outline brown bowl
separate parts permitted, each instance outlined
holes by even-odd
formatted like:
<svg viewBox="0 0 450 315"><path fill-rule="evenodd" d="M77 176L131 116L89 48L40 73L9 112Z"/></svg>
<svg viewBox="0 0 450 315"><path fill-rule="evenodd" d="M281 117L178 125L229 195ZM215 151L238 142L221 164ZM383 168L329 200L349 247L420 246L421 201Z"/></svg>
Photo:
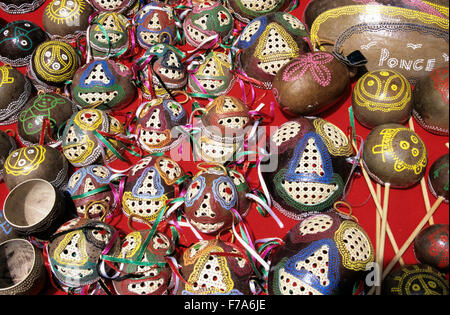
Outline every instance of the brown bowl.
<svg viewBox="0 0 450 315"><path fill-rule="evenodd" d="M53 185L46 181L41 179L32 179L24 182L15 187L7 196L4 203L4 216L6 221L21 235L30 235L39 238L46 239L55 232L58 227L63 223L64 217L64 199L61 191L57 190Z"/></svg>
<svg viewBox="0 0 450 315"><path fill-rule="evenodd" d="M24 239L17 238L8 240L0 244L0 295L37 295L43 288L47 277L42 253L28 241Z"/></svg>

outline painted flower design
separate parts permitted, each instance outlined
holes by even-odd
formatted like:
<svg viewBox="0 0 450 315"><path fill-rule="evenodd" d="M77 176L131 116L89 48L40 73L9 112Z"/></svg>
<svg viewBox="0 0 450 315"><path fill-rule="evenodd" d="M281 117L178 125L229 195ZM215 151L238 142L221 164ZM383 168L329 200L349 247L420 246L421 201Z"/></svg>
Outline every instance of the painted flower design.
<svg viewBox="0 0 450 315"><path fill-rule="evenodd" d="M333 56L328 53L319 52L315 53L311 53L305 54L297 58L293 62L286 66L283 76L283 81L293 81L298 79L302 77L307 71L311 71L312 74L317 83L322 86L325 87L329 85L331 81L331 73L326 64L333 60Z"/></svg>

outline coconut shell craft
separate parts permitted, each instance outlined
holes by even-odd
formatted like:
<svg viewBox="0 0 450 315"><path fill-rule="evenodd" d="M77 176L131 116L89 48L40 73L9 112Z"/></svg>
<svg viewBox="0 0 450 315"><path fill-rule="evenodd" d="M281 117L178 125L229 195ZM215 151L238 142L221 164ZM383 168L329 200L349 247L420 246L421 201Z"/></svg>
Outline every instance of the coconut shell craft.
<svg viewBox="0 0 450 315"><path fill-rule="evenodd" d="M343 193L346 180L350 174L351 164L346 160L354 154L351 145L345 134L335 125L321 118L308 118L301 117L281 125L275 133L270 137L268 150L269 154L262 162L262 176L267 187L274 207L284 215L298 221L305 213L325 211L331 208L336 201L340 199Z"/></svg>
<svg viewBox="0 0 450 315"><path fill-rule="evenodd" d="M77 70L74 76L71 88L73 100L83 108L88 108L102 102L96 108L103 110L117 110L122 109L129 105L135 98L137 94L137 89L133 82L133 73L128 67L118 62L111 60L94 60L83 66Z"/></svg>
<svg viewBox="0 0 450 315"><path fill-rule="evenodd" d="M151 100L151 99L155 98L154 94L158 95L156 97L163 98L173 98L173 94L172 91L181 89L187 84L188 76L185 65L182 61L183 53L174 47L163 43L160 43L153 46L144 53L137 62L142 78L142 84L141 88L144 98ZM158 92L159 88L163 92ZM159 96L157 93L163 93Z"/></svg>
<svg viewBox="0 0 450 315"><path fill-rule="evenodd" d="M123 125L115 118L98 109L83 109L73 115L67 122L62 135L62 147L64 155L71 164L76 167L81 167L94 164L102 158L103 162L109 163L116 159L122 150L122 145L115 140L108 140L103 137L102 133L113 134L123 134Z"/></svg>
<svg viewBox="0 0 450 315"><path fill-rule="evenodd" d="M256 18L247 25L238 38L236 46L241 51L237 58L237 63L238 69L250 78L260 82L255 84L263 88L268 89L272 88L272 82L275 76L280 69L291 60L298 57L304 53L311 51L308 41L309 35L301 21L294 16L288 13L277 12Z"/></svg>
<svg viewBox="0 0 450 315"><path fill-rule="evenodd" d="M114 213L117 205L117 201L114 195L111 180L112 173L108 168L102 165L90 165L78 169L68 180L67 191L70 195L72 199L79 217L97 219L105 216L108 217Z"/></svg>
<svg viewBox="0 0 450 315"><path fill-rule="evenodd" d="M412 112L413 116L420 126L431 133L439 135L449 135L449 67L436 69L418 81L414 88L413 95L413 107Z"/></svg>
<svg viewBox="0 0 450 315"><path fill-rule="evenodd" d="M124 263L120 269L121 279L113 279L113 285L115 290L118 295L167 295L170 291L170 287L172 280L172 271L167 262L168 257L172 256L175 250L175 245L168 235L162 232L155 232L152 236L150 229L136 230L126 235L122 242L121 252L117 255L118 259L125 259L133 263Z"/></svg>
<svg viewBox="0 0 450 315"><path fill-rule="evenodd" d="M347 66L330 53L324 52L313 52L309 53L305 53L296 58L289 61L279 69L273 80L273 92L276 100L283 111L289 115L293 116L304 115L314 115L319 114L335 104L347 94L353 74Z"/></svg>
<svg viewBox="0 0 450 315"><path fill-rule="evenodd" d="M170 45L175 45L177 42L177 29L175 16L173 8L170 6L161 2L151 2L139 10L134 19L134 23L136 30L136 38L138 43L142 48L147 49L151 48L154 44L162 43Z"/></svg>
<svg viewBox="0 0 450 315"><path fill-rule="evenodd" d="M411 114L413 100L412 95L412 89L410 84L405 77L396 71L387 69L385 70L376 70L366 73L359 79L354 87L352 95L352 106L355 117L361 124L369 128L388 123L394 123L403 124L410 118Z"/></svg>
<svg viewBox="0 0 450 315"><path fill-rule="evenodd" d="M398 7L379 5L350 5L329 10L321 14L313 23L310 34L312 45L326 51L332 51L336 54L345 56L356 50L360 50L367 60L366 67L368 71L384 69L388 68L397 71L406 77L413 84L421 77L426 75L435 68L448 66L449 47L448 42L448 19L427 13Z"/></svg>
<svg viewBox="0 0 450 315"><path fill-rule="evenodd" d="M77 110L76 106L70 99L55 93L47 93L40 93L29 100L18 116L17 128L18 136L22 144L28 146L40 143L42 130L44 130L43 144L51 144L56 142L58 137L57 133L60 126L68 120Z"/></svg>
<svg viewBox="0 0 450 315"><path fill-rule="evenodd" d="M9 14L23 14L28 13L34 11L40 7L45 1L46 0L3 0L1 1L0 2L0 8L4 11Z"/></svg>
<svg viewBox="0 0 450 315"><path fill-rule="evenodd" d="M96 11L101 12L115 12L123 14L125 14L129 13L133 9L136 4L136 2L140 2L137 0L90 0L90 2L92 6Z"/></svg>
<svg viewBox="0 0 450 315"><path fill-rule="evenodd" d="M89 2L84 0L52 0L46 7L42 17L42 20L45 31L49 34L52 39L58 39L71 40L80 35L85 35L89 24L89 20L94 11Z"/></svg>
<svg viewBox="0 0 450 315"><path fill-rule="evenodd" d="M409 9L435 15L441 17L445 16L441 13L428 2L422 1L394 0L336 0L332 1L324 0L311 0L307 5L304 12L303 19L310 30L313 23L318 16L323 13L329 10L345 6L354 5L380 5L391 6Z"/></svg>
<svg viewBox="0 0 450 315"><path fill-rule="evenodd" d="M234 19L230 12L218 1L205 1L198 4L195 4L192 9L186 16L183 22L183 30L185 34L186 42L190 45L195 47L208 48L213 46L217 41L222 42L227 42L232 33L234 25Z"/></svg>
<svg viewBox="0 0 450 315"><path fill-rule="evenodd" d="M428 186L431 192L436 198L443 197L444 201L448 203L449 199L449 154L443 155L433 162L429 170L428 177Z"/></svg>
<svg viewBox="0 0 450 315"><path fill-rule="evenodd" d="M145 102L141 105L136 113L136 132L138 144L143 150L149 153L160 152L165 152L180 145L184 138L183 129L188 121L188 115L182 105L175 101L156 98L149 102Z"/></svg>
<svg viewBox="0 0 450 315"><path fill-rule="evenodd" d="M103 12L96 16L91 22L88 32L90 49L94 58L119 58L127 52L131 41L128 30L132 26L125 16L119 13L113 12Z"/></svg>
<svg viewBox="0 0 450 315"><path fill-rule="evenodd" d="M56 187L61 187L66 183L68 174L68 164L63 154L58 150L46 145L34 145L32 146L19 148L15 150L9 155L4 164L4 181L9 190L11 190L19 184L29 179L34 179L36 178L46 180Z"/></svg>
<svg viewBox="0 0 450 315"><path fill-rule="evenodd" d="M8 157L17 147L17 145L14 138L6 132L0 130L0 180L4 179L3 178L3 167L5 162Z"/></svg>
<svg viewBox="0 0 450 315"><path fill-rule="evenodd" d="M19 113L31 96L32 90L32 84L28 78L22 74L19 70L11 68L10 66L0 66L0 125L9 124L16 122L18 113Z"/></svg>
<svg viewBox="0 0 450 315"><path fill-rule="evenodd" d="M270 13L283 11L287 11L291 6L291 2L287 0L271 0L267 1L247 0L230 0L226 2L227 6L235 17L240 21L247 24L252 20L256 18Z"/></svg>
<svg viewBox="0 0 450 315"><path fill-rule="evenodd" d="M4 217L3 212L3 210L0 210L0 244L9 239L12 239L21 237L12 226L8 222Z"/></svg>
<svg viewBox="0 0 450 315"><path fill-rule="evenodd" d="M30 78L37 89L49 92L53 92L64 87L66 83L70 82L75 74L80 65L80 59L75 50L72 46L62 41L56 40L50 40L42 43L37 47L33 54L27 69L27 73Z"/></svg>
<svg viewBox="0 0 450 315"><path fill-rule="evenodd" d="M150 156L140 160L128 172L122 199L122 211L128 217L135 215L140 216L132 219L138 221L142 218L150 222L156 221L159 215L163 216L162 211L165 211L165 207L168 200L177 197L184 172L182 168L175 162L169 158L164 156Z"/></svg>
<svg viewBox="0 0 450 315"><path fill-rule="evenodd" d="M394 188L407 188L417 183L424 176L428 162L427 151L424 143L414 131L399 124L385 124L374 127L365 140L362 152L361 161L370 176L378 183L382 185L389 184Z"/></svg>
<svg viewBox="0 0 450 315"><path fill-rule="evenodd" d="M216 96L226 95L232 89L234 82L234 76L231 70L232 66L227 55L221 52L212 51L206 55L202 63L196 68L195 72L190 74L188 83L189 87L193 93L205 94L209 96Z"/></svg>
<svg viewBox="0 0 450 315"><path fill-rule="evenodd" d="M246 196L250 189L244 177L238 172L227 168L212 167L198 172L193 178L186 192L185 199L184 213L189 223L202 233L216 235L222 231L230 229L234 220L234 210L238 213L240 217L244 218L250 209L251 202Z"/></svg>
<svg viewBox="0 0 450 315"><path fill-rule="evenodd" d="M181 281L177 291L173 294L182 295L248 295L252 294L251 288L249 283L253 276L253 270L244 252L240 248L233 244L216 239L210 240L203 240L189 247L183 254L180 263L181 267L180 272L186 282Z"/></svg>
<svg viewBox="0 0 450 315"><path fill-rule="evenodd" d="M383 284L382 295L442 295L444 296L449 294L449 284L442 274L430 266L422 264L414 264L396 268L384 279Z"/></svg>
<svg viewBox="0 0 450 315"><path fill-rule="evenodd" d="M48 256L48 261L52 274L61 285L69 287L82 287L96 282L100 280L100 275L97 268L99 259L102 254L115 255L120 249L120 238L115 228L110 225L98 220L79 218L75 218L65 223L53 234L51 239L47 246Z"/></svg>
<svg viewBox="0 0 450 315"><path fill-rule="evenodd" d="M201 118L198 124L201 132L197 136L193 150L196 158L198 157L207 162L217 163L221 164L234 159L235 155L242 149L244 137L252 121L252 118L246 105L238 99L232 96L226 95L218 97L211 101L203 111Z"/></svg>
<svg viewBox="0 0 450 315"><path fill-rule="evenodd" d="M43 290L47 280L47 274L45 268L42 252L26 239L17 238L5 241L0 243L0 272L1 277L0 286L0 295L37 295Z"/></svg>
<svg viewBox="0 0 450 315"><path fill-rule="evenodd" d="M414 239L414 252L415 256L419 262L430 266L442 272L449 272L449 224L433 224L422 230Z"/></svg>
<svg viewBox="0 0 450 315"><path fill-rule="evenodd" d="M8 64L14 67L21 67L27 65L35 48L41 43L48 39L46 34L38 25L26 20L21 20L15 21L9 23L0 29L0 61L6 64Z"/></svg>
<svg viewBox="0 0 450 315"><path fill-rule="evenodd" d="M374 251L369 237L362 227L351 218L334 211L312 214L303 217L287 234L283 239L283 244L278 246L271 256L271 266L268 277L268 289L270 295L352 295L354 287L366 278L367 273L374 261Z"/></svg>

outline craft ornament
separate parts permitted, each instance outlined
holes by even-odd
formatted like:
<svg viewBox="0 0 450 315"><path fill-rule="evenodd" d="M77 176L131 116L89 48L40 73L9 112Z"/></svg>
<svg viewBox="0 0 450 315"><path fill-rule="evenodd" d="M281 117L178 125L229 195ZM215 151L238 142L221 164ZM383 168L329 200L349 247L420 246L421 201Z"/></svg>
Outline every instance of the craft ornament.
<svg viewBox="0 0 450 315"><path fill-rule="evenodd" d="M247 24L252 20L258 17L274 12L278 12L287 11L291 6L291 2L286 0L270 0L261 2L256 0L230 0L226 2L227 6L236 18L240 21Z"/></svg>
<svg viewBox="0 0 450 315"><path fill-rule="evenodd" d="M384 124L376 127L370 132L365 141L362 153L362 162L368 173L374 180L382 185L389 183L391 187L398 188L404 188L412 186L420 180L424 175L428 161L427 156L427 150L423 142L420 138L414 131L399 124Z"/></svg>
<svg viewBox="0 0 450 315"><path fill-rule="evenodd" d="M122 209L124 214L136 221L144 219L149 222L154 222L165 208L168 200L175 197L176 185L180 184L176 182L184 176L184 172L178 163L165 156L150 156L142 159L128 171L127 178L122 199ZM136 214L139 217L131 217Z"/></svg>
<svg viewBox="0 0 450 315"><path fill-rule="evenodd" d="M27 65L35 48L41 43L48 39L46 34L38 25L26 20L17 20L9 23L0 29L0 59L4 64L8 64L14 67L21 67Z"/></svg>
<svg viewBox="0 0 450 315"><path fill-rule="evenodd" d="M251 266L244 252L234 244L215 239L210 240L203 240L191 246L184 252L180 263L181 267L180 272L183 277L188 281L180 283L178 290L173 294L182 295L247 295L251 294L250 279L253 273Z"/></svg>
<svg viewBox="0 0 450 315"><path fill-rule="evenodd" d="M250 78L260 82L259 86L266 89L270 89L275 76L280 69L291 60L311 50L308 41L309 36L305 29L304 25L294 16L288 13L275 12L252 20L245 28L240 35L236 43L236 47L241 51L236 60L239 69Z"/></svg>
<svg viewBox="0 0 450 315"><path fill-rule="evenodd" d="M268 291L272 295L343 295L352 293L354 285L365 279L368 267L374 262L374 251L369 237L359 224L349 217L332 211L319 214L310 214L303 217L286 235L283 239L283 244L276 248L271 257L272 264L268 278Z"/></svg>
<svg viewBox="0 0 450 315"><path fill-rule="evenodd" d="M354 87L352 95L352 106L355 117L361 124L369 128L388 123L394 123L403 124L410 118L412 107L412 89L410 84L403 75L395 71L386 69L387 70L376 70L366 73L359 79Z"/></svg>
<svg viewBox="0 0 450 315"><path fill-rule="evenodd" d="M19 138L22 143L27 146L40 143L42 130L44 130L43 144L52 144L58 141L57 140L59 127L63 125L77 110L74 104L70 99L55 93L39 93L35 97L31 98L23 108L18 116L17 129Z"/></svg>
<svg viewBox="0 0 450 315"><path fill-rule="evenodd" d="M113 188L110 187L112 173L108 168L102 165L91 165L80 168L74 172L68 181L67 187L67 191L71 196L79 217L84 218L98 219L102 217L107 217L111 215L117 207L117 202L113 192Z"/></svg>
<svg viewBox="0 0 450 315"><path fill-rule="evenodd" d="M11 152L4 164L4 181L9 190L11 190L19 184L29 179L39 178L47 181L56 187L61 187L66 183L68 174L68 165L67 161L59 150L53 148L48 146L38 145L19 148Z"/></svg>
<svg viewBox="0 0 450 315"><path fill-rule="evenodd" d="M444 273L449 271L449 224L433 224L423 229L415 238L413 248L415 257L420 263L428 265Z"/></svg>

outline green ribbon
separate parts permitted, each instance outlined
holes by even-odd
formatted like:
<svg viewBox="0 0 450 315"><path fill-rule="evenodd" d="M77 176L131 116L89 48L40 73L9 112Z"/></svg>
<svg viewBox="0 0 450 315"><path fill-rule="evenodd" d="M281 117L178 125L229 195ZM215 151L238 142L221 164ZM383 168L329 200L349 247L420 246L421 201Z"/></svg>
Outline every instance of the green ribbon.
<svg viewBox="0 0 450 315"><path fill-rule="evenodd" d="M93 131L93 132L96 137L119 159L124 162L129 162L126 158L121 155L112 145L111 143L96 130Z"/></svg>
<svg viewBox="0 0 450 315"><path fill-rule="evenodd" d="M352 136L354 140L356 138L355 127L354 115L352 106L351 105L348 109L349 115L349 119L352 130Z"/></svg>

